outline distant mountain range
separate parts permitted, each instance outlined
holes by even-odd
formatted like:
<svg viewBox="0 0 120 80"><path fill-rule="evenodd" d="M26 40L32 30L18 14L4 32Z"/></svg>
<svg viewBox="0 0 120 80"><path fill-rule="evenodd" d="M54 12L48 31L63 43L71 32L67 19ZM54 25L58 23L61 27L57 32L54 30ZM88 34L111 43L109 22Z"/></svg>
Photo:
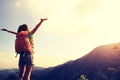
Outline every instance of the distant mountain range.
<svg viewBox="0 0 120 80"><path fill-rule="evenodd" d="M88 80L120 80L120 43L115 43L117 44L112 44L100 46L94 49L89 53L86 55L80 58L75 60L69 61L61 65L55 66L56 67L51 67L46 69L42 68L43 69L39 68L33 70L31 77L31 80L76 80L80 79L81 74L82 75L85 75ZM15 80L15 78L13 77L17 75L12 76L10 76L13 74L11 70L11 75L9 69L8 71L3 70L1 71L0 72L0 78L3 77L5 77L0 80L11 80L12 77L13 79L12 80ZM18 71L16 70L15 70L16 72ZM6 76L7 74L8 76L8 77Z"/></svg>

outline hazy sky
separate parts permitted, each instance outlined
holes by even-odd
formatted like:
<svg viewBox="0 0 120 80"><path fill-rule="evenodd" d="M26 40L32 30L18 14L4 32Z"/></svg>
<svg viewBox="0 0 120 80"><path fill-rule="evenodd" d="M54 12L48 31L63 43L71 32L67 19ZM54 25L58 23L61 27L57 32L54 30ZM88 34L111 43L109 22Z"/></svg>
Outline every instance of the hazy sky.
<svg viewBox="0 0 120 80"><path fill-rule="evenodd" d="M28 25L32 30L36 24L40 21L40 18L48 18L48 20L44 22L38 30L34 35L35 47L35 52L34 59L35 66L47 67L52 66L58 65L70 60L73 60L79 58L88 53L93 49L98 46L103 45L119 42L120 40L119 30L120 30L120 0L0 0L0 28L6 28L10 30L17 31L18 26L22 24L28 24ZM1 55L0 62L0 68L17 67L18 59L20 57L14 58L15 54L14 47L15 37L13 34L9 34L5 32L0 31L0 57Z"/></svg>

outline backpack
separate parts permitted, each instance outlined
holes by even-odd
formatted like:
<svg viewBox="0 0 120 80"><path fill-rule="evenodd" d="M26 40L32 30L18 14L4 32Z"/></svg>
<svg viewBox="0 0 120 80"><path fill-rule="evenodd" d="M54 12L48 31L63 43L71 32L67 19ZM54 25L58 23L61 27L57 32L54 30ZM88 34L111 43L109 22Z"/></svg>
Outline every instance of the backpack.
<svg viewBox="0 0 120 80"><path fill-rule="evenodd" d="M34 53L33 48L31 42L29 38L29 32L27 31L22 31L18 33L17 32L15 43L15 51L18 53L25 52Z"/></svg>

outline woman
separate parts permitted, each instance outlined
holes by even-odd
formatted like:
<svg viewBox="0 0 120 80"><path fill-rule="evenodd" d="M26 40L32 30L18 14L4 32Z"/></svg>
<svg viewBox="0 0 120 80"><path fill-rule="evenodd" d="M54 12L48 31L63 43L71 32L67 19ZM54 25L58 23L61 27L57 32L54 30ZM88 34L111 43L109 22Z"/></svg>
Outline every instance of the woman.
<svg viewBox="0 0 120 80"><path fill-rule="evenodd" d="M12 31L5 29L0 29L3 31L7 31L9 33L15 34L16 36L23 31L28 32L29 39L32 46L33 47L29 50L31 51L22 50L21 52L19 49L19 52L16 52L20 54L19 61L19 79L17 80L30 80L30 77L33 66L33 53L34 55L33 46L33 37L32 37L34 33L35 33L42 23L44 21L48 19L46 18L42 19L41 17L41 20L35 27L31 32L26 24L20 25L17 32ZM20 46L23 47L25 46Z"/></svg>

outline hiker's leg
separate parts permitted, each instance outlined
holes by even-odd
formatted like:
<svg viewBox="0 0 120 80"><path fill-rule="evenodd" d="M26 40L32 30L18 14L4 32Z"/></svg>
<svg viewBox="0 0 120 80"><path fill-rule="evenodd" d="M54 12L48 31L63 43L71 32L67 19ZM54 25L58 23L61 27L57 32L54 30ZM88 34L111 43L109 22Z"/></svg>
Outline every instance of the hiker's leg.
<svg viewBox="0 0 120 80"><path fill-rule="evenodd" d="M25 74L26 66L20 66L19 69L19 79L17 80L23 80L24 74Z"/></svg>
<svg viewBox="0 0 120 80"><path fill-rule="evenodd" d="M23 80L30 80L30 76L32 71L32 67L33 67L31 64L30 66L26 66L26 69L25 74Z"/></svg>
<svg viewBox="0 0 120 80"><path fill-rule="evenodd" d="M19 59L19 79L17 80L23 80L23 79L25 72L26 68L25 64L24 57L21 52Z"/></svg>
<svg viewBox="0 0 120 80"><path fill-rule="evenodd" d="M27 53L25 57L27 57L25 59L26 63L25 61L26 65L26 69L25 73L24 78L23 80L30 80L30 78L33 66L33 55L30 55L30 53Z"/></svg>

